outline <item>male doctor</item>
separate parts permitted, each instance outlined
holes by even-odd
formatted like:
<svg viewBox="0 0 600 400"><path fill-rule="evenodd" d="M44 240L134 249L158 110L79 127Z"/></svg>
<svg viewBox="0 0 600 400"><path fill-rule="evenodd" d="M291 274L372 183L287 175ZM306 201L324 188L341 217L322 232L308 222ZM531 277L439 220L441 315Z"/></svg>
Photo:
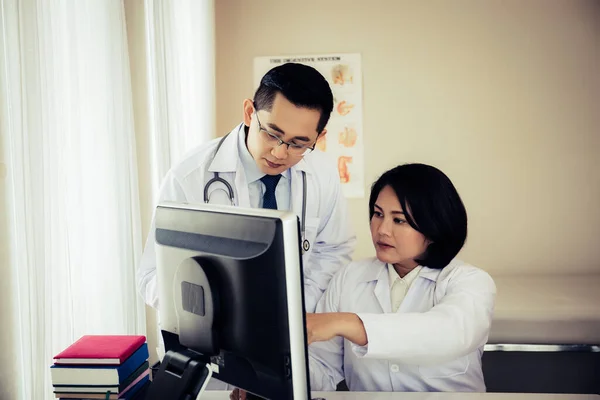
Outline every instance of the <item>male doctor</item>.
<svg viewBox="0 0 600 400"><path fill-rule="evenodd" d="M349 222L349 217L336 166L325 154L315 149L316 140L326 134L326 126L333 107L333 96L328 83L318 71L306 65L290 63L272 68L262 79L253 99L243 100L243 122L223 138L216 139L194 150L168 172L161 188L159 201L203 203L206 195L210 203L231 204L242 207L265 208L294 211L301 218L305 214L303 238L303 259L305 283L305 307L307 312L314 312L317 303L332 277L340 268L350 262L356 239ZM154 222L137 273L138 290L150 306L157 308L160 300L157 294ZM218 181L206 185L216 174L230 185Z"/></svg>

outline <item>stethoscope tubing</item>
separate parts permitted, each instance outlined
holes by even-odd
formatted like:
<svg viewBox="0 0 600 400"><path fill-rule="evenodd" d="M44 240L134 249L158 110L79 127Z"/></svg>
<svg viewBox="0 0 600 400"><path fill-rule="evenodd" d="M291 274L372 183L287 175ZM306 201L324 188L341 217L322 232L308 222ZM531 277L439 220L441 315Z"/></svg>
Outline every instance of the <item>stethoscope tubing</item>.
<svg viewBox="0 0 600 400"><path fill-rule="evenodd" d="M303 197L302 208L301 231L301 235L302 253L307 252L310 248L310 243L306 238L306 220L307 180L305 171L301 171L303 180ZM226 186L227 192L231 205L235 205L234 198L234 191L232 185L224 179L220 177L218 172L215 172L213 177L205 184L204 191L204 202L209 204L210 200L209 187L218 181ZM213 161L216 156L225 139L230 134L226 134L219 142L213 156Z"/></svg>

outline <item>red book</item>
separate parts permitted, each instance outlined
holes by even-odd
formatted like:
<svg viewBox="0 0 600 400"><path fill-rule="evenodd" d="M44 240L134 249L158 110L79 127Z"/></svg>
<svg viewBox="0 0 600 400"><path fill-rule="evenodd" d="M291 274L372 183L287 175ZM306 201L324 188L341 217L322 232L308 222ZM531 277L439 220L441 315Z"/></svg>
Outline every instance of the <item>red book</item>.
<svg viewBox="0 0 600 400"><path fill-rule="evenodd" d="M120 365L130 356L145 343L147 337L135 335L85 335L71 345L66 349L54 357L56 365L62 365L74 364L79 365L83 364Z"/></svg>

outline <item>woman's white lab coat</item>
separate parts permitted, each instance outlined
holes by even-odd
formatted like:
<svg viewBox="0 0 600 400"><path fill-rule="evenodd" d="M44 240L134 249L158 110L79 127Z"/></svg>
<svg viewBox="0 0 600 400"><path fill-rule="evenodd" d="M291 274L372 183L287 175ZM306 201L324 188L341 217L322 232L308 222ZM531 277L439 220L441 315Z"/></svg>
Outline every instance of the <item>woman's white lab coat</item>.
<svg viewBox="0 0 600 400"><path fill-rule="evenodd" d="M306 172L307 184L306 225L306 237L311 245L309 251L304 254L303 259L305 279L305 304L308 312L312 312L333 275L342 267L350 262L356 239L348 218L346 202L341 189L338 172L333 162L322 152L315 150L290 169L291 185L290 202L293 210L301 218L303 198L302 170ZM186 155L182 161L170 170L163 182L158 201L169 201L195 203L204 203L204 187L216 172L232 185L235 194L234 198L236 206L251 208L248 185L238 150L239 135L245 135L243 124L239 124L226 138L215 156L215 152L220 138L203 145ZM137 280L138 290L145 299L146 303L157 308L159 299L156 285L155 230L153 221L140 265L137 270ZM211 203L222 204L231 204L228 196L224 190L225 185L217 183L210 186L209 197Z"/></svg>
<svg viewBox="0 0 600 400"><path fill-rule="evenodd" d="M339 337L326 342L313 343L309 347L311 390L334 390L337 384L344 378L351 391L485 391L481 362L481 357L491 326L496 290L493 280L485 271L454 259L445 269L422 268L396 313L391 313L389 279L386 265L374 258L352 263L335 275L317 307L317 312L354 312L362 319L369 343L363 348Z"/></svg>

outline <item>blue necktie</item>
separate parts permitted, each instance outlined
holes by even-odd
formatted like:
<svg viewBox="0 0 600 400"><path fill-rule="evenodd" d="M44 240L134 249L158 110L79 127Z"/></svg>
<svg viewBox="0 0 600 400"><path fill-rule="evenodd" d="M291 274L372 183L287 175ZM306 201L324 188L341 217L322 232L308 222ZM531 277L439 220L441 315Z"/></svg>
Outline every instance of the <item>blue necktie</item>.
<svg viewBox="0 0 600 400"><path fill-rule="evenodd" d="M280 175L267 175L263 176L260 180L264 183L265 187L265 191L263 197L263 208L277 210L277 203L275 195L275 190L277 185L279 181L282 176Z"/></svg>

